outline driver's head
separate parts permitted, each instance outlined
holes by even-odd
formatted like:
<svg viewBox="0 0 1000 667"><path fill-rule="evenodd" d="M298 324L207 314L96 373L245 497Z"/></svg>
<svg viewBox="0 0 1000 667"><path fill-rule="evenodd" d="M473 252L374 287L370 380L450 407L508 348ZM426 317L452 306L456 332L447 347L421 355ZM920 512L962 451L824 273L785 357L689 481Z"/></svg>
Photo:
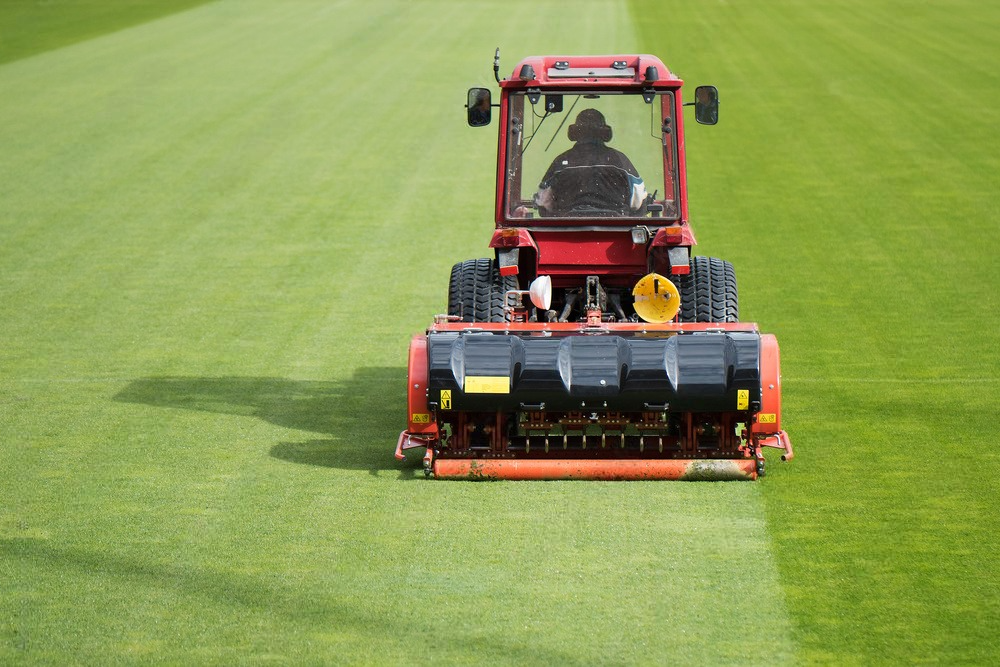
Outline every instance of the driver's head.
<svg viewBox="0 0 1000 667"><path fill-rule="evenodd" d="M568 136L571 141L578 142L600 142L605 143L610 141L612 137L612 128L608 126L602 113L592 108L581 111L572 125L568 129Z"/></svg>

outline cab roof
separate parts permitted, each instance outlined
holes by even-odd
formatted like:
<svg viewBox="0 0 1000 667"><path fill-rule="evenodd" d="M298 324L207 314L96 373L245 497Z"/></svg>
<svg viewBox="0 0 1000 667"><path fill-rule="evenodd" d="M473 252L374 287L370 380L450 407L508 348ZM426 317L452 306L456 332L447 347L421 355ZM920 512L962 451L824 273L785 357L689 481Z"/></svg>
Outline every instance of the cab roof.
<svg viewBox="0 0 1000 667"><path fill-rule="evenodd" d="M656 56L645 54L632 55L577 56L533 56L525 58L516 65L510 78L500 82L503 87L537 86L566 87L595 86L625 86L648 85L676 87L683 83Z"/></svg>

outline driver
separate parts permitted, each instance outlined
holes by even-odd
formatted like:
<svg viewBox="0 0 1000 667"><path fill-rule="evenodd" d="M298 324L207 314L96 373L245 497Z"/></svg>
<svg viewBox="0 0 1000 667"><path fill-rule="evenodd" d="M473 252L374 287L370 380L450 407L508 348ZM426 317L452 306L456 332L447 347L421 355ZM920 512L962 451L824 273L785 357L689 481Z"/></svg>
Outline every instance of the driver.
<svg viewBox="0 0 1000 667"><path fill-rule="evenodd" d="M587 215L600 217L624 215L641 210L647 195L643 181L629 159L621 152L606 145L612 138L612 129L606 122L603 114L591 107L580 112L575 121L568 129L568 136L575 146L557 157L544 175L533 200L542 216Z"/></svg>

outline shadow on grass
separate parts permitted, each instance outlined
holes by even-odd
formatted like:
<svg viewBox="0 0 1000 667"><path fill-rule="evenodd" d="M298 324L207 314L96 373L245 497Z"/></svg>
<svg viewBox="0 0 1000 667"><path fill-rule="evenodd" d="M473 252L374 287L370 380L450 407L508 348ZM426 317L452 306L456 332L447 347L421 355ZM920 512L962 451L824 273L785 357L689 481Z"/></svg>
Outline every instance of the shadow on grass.
<svg viewBox="0 0 1000 667"><path fill-rule="evenodd" d="M384 470L399 470L403 478L413 478L418 464L409 460L401 464L392 455L399 432L405 425L406 400L405 395L406 369L392 368L358 368L348 381L307 381L268 377L152 377L137 379L113 397L116 401L168 408L253 417L280 426L327 436L299 442L283 442L273 445L269 453L275 458L302 464L355 470L360 469L376 474Z"/></svg>

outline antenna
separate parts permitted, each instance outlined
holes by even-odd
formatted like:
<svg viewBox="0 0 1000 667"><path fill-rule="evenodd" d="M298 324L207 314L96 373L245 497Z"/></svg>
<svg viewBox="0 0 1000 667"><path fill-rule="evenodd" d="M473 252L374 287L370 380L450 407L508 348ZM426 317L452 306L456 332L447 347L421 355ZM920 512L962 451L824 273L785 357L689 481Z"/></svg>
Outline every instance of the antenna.
<svg viewBox="0 0 1000 667"><path fill-rule="evenodd" d="M501 48L497 47L495 53L493 65L493 69L495 78L497 83L500 83L499 73L500 61L500 49Z"/></svg>

